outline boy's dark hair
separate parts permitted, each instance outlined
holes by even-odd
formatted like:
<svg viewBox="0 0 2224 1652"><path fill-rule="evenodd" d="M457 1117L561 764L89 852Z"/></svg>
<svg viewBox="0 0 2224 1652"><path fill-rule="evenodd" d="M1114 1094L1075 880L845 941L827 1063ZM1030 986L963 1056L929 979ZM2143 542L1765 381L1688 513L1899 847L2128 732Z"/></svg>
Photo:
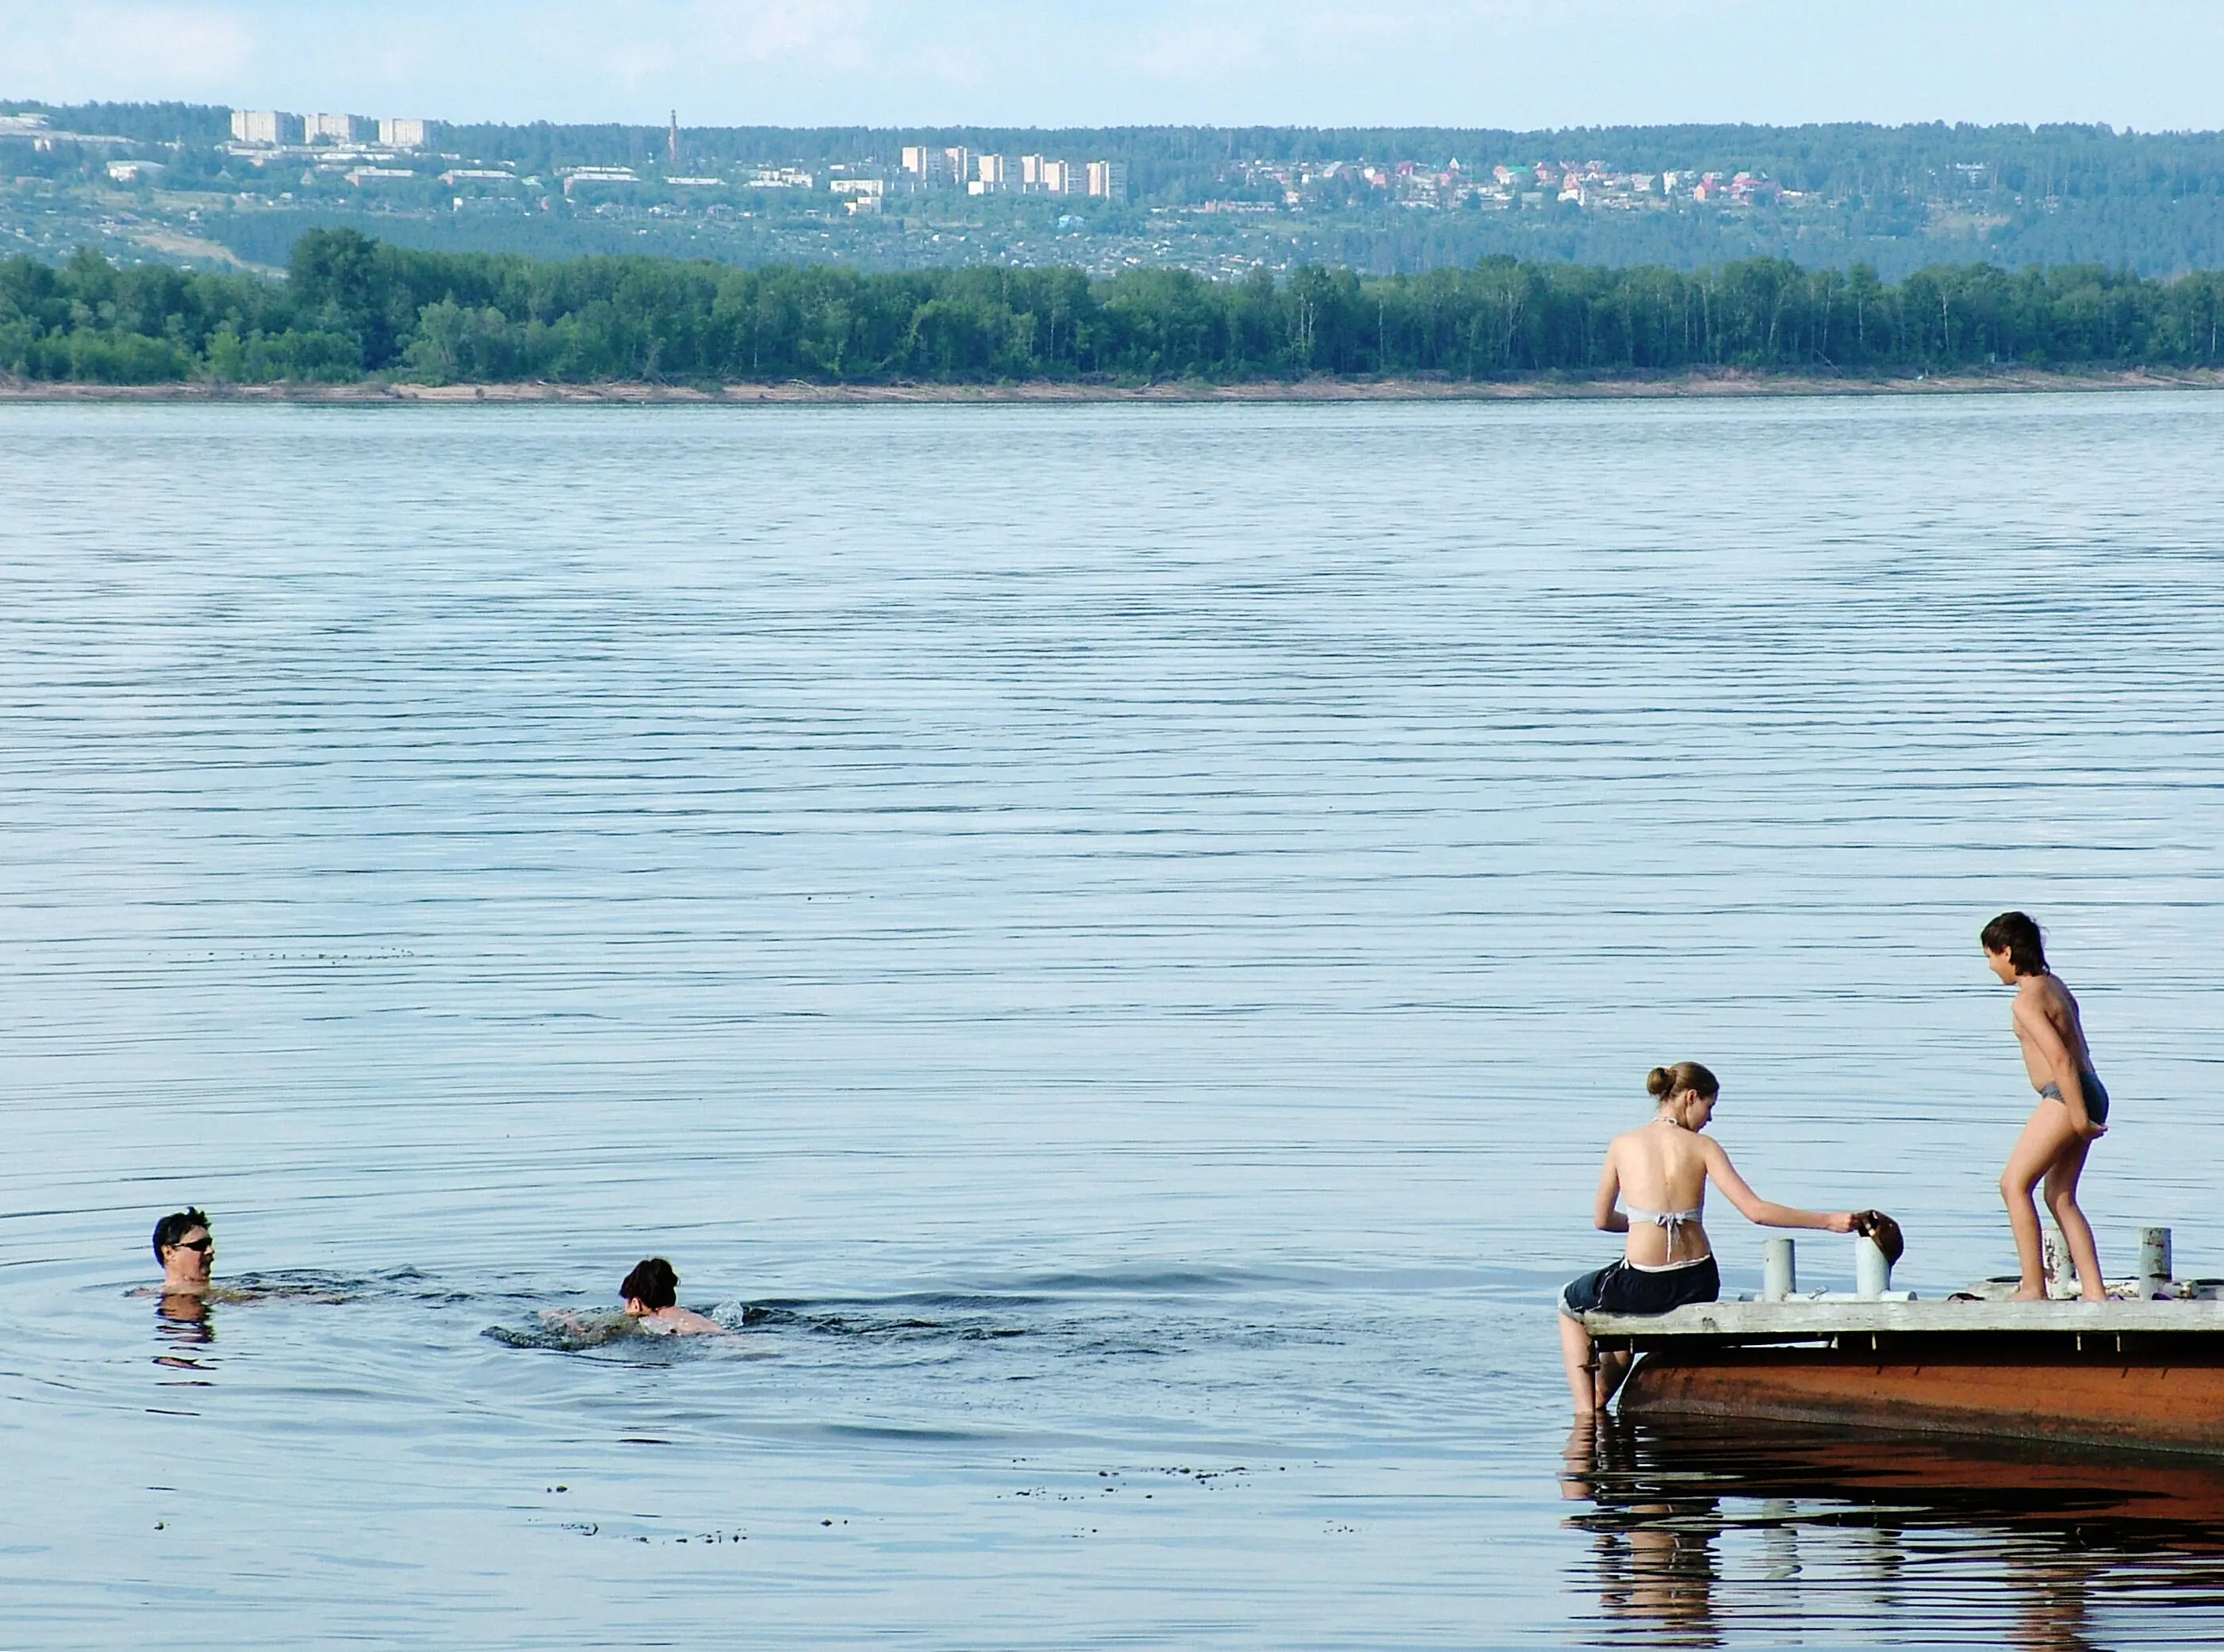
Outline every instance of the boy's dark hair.
<svg viewBox="0 0 2224 1652"><path fill-rule="evenodd" d="M649 1258L639 1263L626 1277L620 1288L622 1301L638 1300L652 1311L675 1306L678 1277L672 1264L662 1258Z"/></svg>
<svg viewBox="0 0 2224 1652"><path fill-rule="evenodd" d="M1981 943L1988 953L2006 955L2018 974L2027 976L2048 974L2040 926L2032 918L2018 910L2000 914L1987 924L1980 934Z"/></svg>
<svg viewBox="0 0 2224 1652"><path fill-rule="evenodd" d="M206 1214L197 1207L191 1207L165 1216L159 1220L153 1230L152 1242L155 1257L158 1264L163 1261L163 1252L176 1244L194 1227L209 1230L210 1223Z"/></svg>

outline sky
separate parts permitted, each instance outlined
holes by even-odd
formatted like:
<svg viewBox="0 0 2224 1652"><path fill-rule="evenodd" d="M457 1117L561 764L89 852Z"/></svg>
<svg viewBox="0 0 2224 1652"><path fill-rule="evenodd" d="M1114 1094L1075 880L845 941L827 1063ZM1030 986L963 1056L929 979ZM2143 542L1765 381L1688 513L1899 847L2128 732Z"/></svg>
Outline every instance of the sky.
<svg viewBox="0 0 2224 1652"><path fill-rule="evenodd" d="M2224 0L383 0L375 6L291 0L0 0L0 97L62 101L162 99L469 121L662 122L673 109L686 125L1411 124L1524 129L1684 122L2101 122L2146 130L2224 128Z"/></svg>

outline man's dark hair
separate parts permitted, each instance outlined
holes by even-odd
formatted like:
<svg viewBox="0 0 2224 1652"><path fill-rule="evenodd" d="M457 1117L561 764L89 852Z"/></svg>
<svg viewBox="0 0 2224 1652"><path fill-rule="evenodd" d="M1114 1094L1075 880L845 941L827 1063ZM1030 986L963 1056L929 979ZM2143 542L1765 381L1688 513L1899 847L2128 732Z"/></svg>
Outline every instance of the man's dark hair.
<svg viewBox="0 0 2224 1652"><path fill-rule="evenodd" d="M1996 916L1981 932L1981 943L1987 952L2006 955L2018 975L2038 975L2048 973L2040 927L2033 918L2017 910Z"/></svg>
<svg viewBox="0 0 2224 1652"><path fill-rule="evenodd" d="M640 1262L626 1277L621 1286L622 1301L639 1301L652 1311L674 1306L679 1277L670 1262L661 1258L650 1258Z"/></svg>
<svg viewBox="0 0 2224 1652"><path fill-rule="evenodd" d="M152 1243L155 1258L159 1264L163 1261L163 1252L176 1244L195 1227L209 1230L209 1218L199 1207L191 1207L162 1217L153 1229Z"/></svg>

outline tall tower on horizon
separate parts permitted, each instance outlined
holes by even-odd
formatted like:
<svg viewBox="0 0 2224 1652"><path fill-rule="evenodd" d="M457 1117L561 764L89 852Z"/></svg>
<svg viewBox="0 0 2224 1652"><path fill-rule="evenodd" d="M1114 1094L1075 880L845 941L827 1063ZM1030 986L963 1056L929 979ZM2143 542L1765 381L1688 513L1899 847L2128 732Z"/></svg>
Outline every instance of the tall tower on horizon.
<svg viewBox="0 0 2224 1652"><path fill-rule="evenodd" d="M675 109L671 113L668 136L668 151L670 164L676 168L679 161L679 137Z"/></svg>

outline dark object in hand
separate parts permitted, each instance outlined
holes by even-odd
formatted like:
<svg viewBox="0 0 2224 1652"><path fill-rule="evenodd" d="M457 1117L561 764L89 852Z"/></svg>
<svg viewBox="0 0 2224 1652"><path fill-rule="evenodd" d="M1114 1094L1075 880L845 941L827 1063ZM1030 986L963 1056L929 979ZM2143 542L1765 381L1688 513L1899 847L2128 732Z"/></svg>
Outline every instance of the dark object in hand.
<svg viewBox="0 0 2224 1652"><path fill-rule="evenodd" d="M1901 1228L1895 1220L1881 1211L1871 1209L1855 1213L1853 1217L1853 1232L1875 1242L1889 1264L1896 1265L1904 1253L1905 1243Z"/></svg>

